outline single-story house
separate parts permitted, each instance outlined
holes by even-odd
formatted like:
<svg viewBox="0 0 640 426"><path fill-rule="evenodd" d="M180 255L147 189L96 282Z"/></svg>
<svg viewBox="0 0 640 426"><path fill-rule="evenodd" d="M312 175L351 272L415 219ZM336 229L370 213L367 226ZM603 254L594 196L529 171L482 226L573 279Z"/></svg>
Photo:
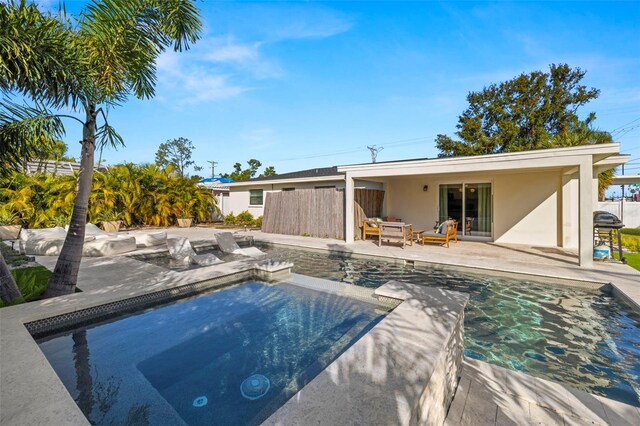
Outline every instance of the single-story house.
<svg viewBox="0 0 640 426"><path fill-rule="evenodd" d="M247 210L255 216L263 215L265 200L269 193L305 189L332 188L344 191L344 240L351 243L357 235L354 200L357 189L383 190L382 215L399 218L406 223L411 223L414 229L432 229L437 221L455 218L461 225L459 236L463 239L576 249L579 253L580 264L586 266L593 265L593 212L597 205L597 174L625 163L629 157L620 153L620 144L605 144L465 157L430 158L347 165L314 169L239 182L230 183L229 211L235 214Z"/></svg>

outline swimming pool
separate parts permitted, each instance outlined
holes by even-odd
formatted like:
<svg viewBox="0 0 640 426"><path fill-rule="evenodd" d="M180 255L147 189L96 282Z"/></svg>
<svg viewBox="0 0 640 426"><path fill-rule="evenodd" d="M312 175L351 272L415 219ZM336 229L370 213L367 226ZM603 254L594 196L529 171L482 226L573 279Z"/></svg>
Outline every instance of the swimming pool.
<svg viewBox="0 0 640 426"><path fill-rule="evenodd" d="M274 246L261 246L273 259L293 262L293 272L371 288L375 288L391 280L398 280L439 287L471 294L465 313L465 355L593 393L601 395L640 407L640 316L605 292L551 284L526 278L516 280L486 275L446 271L428 267L418 268L370 258L350 257L340 254Z"/></svg>
<svg viewBox="0 0 640 426"><path fill-rule="evenodd" d="M259 424L385 316L385 311L373 304L284 283L273 285L251 282L185 299L105 322L81 327L37 340L39 346L86 417L94 424L179 424L200 425Z"/></svg>

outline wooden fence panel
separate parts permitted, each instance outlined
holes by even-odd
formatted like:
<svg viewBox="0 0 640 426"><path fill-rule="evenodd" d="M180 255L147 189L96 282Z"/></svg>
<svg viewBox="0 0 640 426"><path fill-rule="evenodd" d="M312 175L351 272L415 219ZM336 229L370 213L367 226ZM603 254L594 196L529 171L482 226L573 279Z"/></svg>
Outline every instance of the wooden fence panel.
<svg viewBox="0 0 640 426"><path fill-rule="evenodd" d="M304 189L292 191L271 192L266 194L262 228L262 232L292 235L305 235L317 237L344 239L344 190L332 188L319 188L317 189Z"/></svg>

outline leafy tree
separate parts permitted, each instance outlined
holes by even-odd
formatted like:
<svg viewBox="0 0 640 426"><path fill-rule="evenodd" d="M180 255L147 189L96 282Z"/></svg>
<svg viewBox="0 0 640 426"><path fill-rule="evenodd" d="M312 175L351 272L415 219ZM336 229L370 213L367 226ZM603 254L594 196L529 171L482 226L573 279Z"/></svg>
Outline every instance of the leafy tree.
<svg viewBox="0 0 640 426"><path fill-rule="evenodd" d="M172 139L160 144L155 156L155 163L161 167L166 167L171 164L177 172L182 176L185 176L185 169L190 166L196 163L191 159L193 150L195 149L191 141L188 139L181 137L180 138Z"/></svg>
<svg viewBox="0 0 640 426"><path fill-rule="evenodd" d="M272 166L268 166L260 176L261 177L265 177L276 176L277 174L274 167Z"/></svg>
<svg viewBox="0 0 640 426"><path fill-rule="evenodd" d="M234 171L229 174L223 174L220 176L232 179L235 181L245 181L255 177L259 168L263 165L261 162L255 159L251 159L247 161L249 167L245 169L242 169L242 164L238 162L233 165ZM268 176L275 176L276 174L274 166L268 166L265 170L259 177Z"/></svg>
<svg viewBox="0 0 640 426"><path fill-rule="evenodd" d="M573 69L565 64L558 65L552 64L548 73L537 71L521 75L511 80L497 84L493 84L479 92L470 92L467 97L469 105L459 118L456 133L459 141L445 135L437 135L436 142L441 157L486 154L580 145L612 141L608 134L590 128L596 114L590 114L585 120L581 120L576 113L577 109L599 96L599 90L579 84L586 72L578 68Z"/></svg>
<svg viewBox="0 0 640 426"><path fill-rule="evenodd" d="M10 167L42 141L60 140L66 131L62 119L76 120L82 127L81 169L68 234L44 297L51 297L74 292L82 253L89 197L91 189L96 145L120 145L124 141L108 123L107 109L123 103L132 95L140 99L151 98L155 90L157 57L168 47L180 52L198 40L202 24L195 4L190 0L92 0L74 20L62 11L55 15L39 11L35 5L22 0L0 3L0 86L3 96L0 107L0 167ZM25 99L25 104L11 101L11 95ZM82 117L58 113L71 110Z"/></svg>
<svg viewBox="0 0 640 426"><path fill-rule="evenodd" d="M599 89L589 88L579 83L587 72L577 68L573 69L566 64L557 65L552 64L548 73L537 71L521 75L511 80L497 84L493 84L479 92L470 92L467 97L469 105L459 118L456 134L461 140L456 140L446 135L437 135L436 142L440 157L466 156L605 143L613 142L610 133L592 128L596 113L591 113L582 121L576 113L578 108L599 96ZM613 171L609 170L599 174L599 196L604 198L604 192L613 179Z"/></svg>

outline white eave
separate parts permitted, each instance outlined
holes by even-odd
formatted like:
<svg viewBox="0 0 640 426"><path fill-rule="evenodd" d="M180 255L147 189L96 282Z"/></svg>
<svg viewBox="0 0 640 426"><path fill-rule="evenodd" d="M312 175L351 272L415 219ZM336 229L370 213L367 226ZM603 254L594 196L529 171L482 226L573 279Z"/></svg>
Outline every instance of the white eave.
<svg viewBox="0 0 640 426"><path fill-rule="evenodd" d="M615 176L613 180L612 185L631 185L633 184L640 185L640 174L636 175L627 175Z"/></svg>
<svg viewBox="0 0 640 426"><path fill-rule="evenodd" d="M227 185L231 188L250 186L257 187L267 185L311 182L343 181L345 180L345 176L342 174L337 175L323 176L300 178L280 179L276 179L253 181L243 181L230 183Z"/></svg>
<svg viewBox="0 0 640 426"><path fill-rule="evenodd" d="M611 163L623 164L626 160L619 153L620 145L616 143L529 151L510 153L460 157L452 157L363 164L339 166L338 171L348 173L352 178L364 177L424 174L466 172L479 172L520 169L520 170L566 167L578 165L584 156L591 156L592 164L597 164L608 158L616 157Z"/></svg>

